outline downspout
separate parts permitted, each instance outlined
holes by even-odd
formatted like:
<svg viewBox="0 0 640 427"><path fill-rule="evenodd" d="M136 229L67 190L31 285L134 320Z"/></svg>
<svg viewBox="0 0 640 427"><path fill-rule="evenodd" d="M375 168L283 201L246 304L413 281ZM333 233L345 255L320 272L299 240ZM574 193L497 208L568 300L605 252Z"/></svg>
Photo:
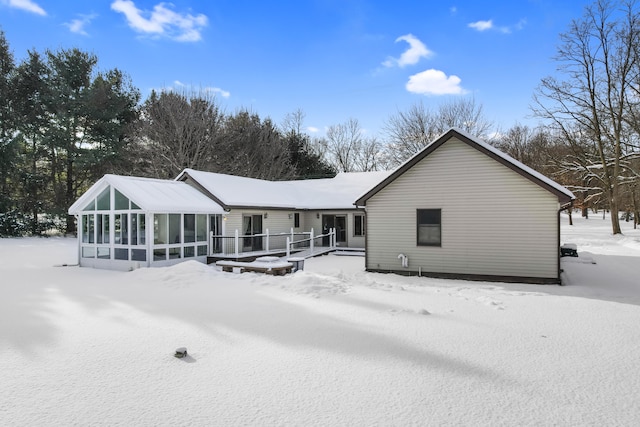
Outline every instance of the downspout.
<svg viewBox="0 0 640 427"><path fill-rule="evenodd" d="M561 240L561 232L560 227L561 229L560 213L564 210L571 209L573 206L573 200L566 204L561 206L557 213L557 252L558 250L557 257L557 272L558 284L562 287L561 274L561 252L560 248Z"/></svg>

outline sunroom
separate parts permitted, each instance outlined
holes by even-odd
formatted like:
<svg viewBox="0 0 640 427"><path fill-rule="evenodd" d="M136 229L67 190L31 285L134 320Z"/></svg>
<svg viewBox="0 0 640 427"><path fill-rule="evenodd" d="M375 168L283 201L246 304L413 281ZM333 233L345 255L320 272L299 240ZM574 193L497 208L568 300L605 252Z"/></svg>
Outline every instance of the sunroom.
<svg viewBox="0 0 640 427"><path fill-rule="evenodd" d="M212 224L219 224L223 210L218 204L184 182L112 175L105 175L70 207L69 213L77 217L78 225L78 257L80 266L125 270L129 270L141 267L166 266L190 259L206 262L209 251L209 233Z"/></svg>

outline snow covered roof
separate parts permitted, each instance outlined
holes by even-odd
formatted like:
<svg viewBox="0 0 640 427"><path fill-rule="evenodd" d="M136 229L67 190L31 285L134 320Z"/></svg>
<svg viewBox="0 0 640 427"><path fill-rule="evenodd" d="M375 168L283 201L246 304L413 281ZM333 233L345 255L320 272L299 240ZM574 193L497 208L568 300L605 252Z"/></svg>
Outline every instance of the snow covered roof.
<svg viewBox="0 0 640 427"><path fill-rule="evenodd" d="M456 128L452 128L405 162L395 170L389 174L387 178L380 182L358 198L355 203L359 206L364 206L367 200L418 162L428 155L447 141L454 137L486 154L530 180L556 195L562 204L566 204L575 199L574 193L540 173L534 170L480 139L471 135L460 129Z"/></svg>
<svg viewBox="0 0 640 427"><path fill-rule="evenodd" d="M387 177L390 172L366 172L338 173L335 178L283 181L272 181L185 169L175 180L191 180L193 184L199 187L225 208L244 207L292 209L354 209L353 201L362 193Z"/></svg>
<svg viewBox="0 0 640 427"><path fill-rule="evenodd" d="M99 180L76 201L69 209L69 214L77 214L85 209L87 205L109 185L115 188L139 206L144 211L161 213L178 212L221 214L225 212L220 205L196 189L183 182L177 181L125 176L107 174Z"/></svg>

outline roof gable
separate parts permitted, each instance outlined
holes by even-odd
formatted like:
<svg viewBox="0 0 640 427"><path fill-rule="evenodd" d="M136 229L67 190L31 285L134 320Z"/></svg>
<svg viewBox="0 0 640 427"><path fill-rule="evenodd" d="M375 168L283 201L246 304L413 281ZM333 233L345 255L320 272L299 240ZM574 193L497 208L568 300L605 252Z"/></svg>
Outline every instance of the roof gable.
<svg viewBox="0 0 640 427"><path fill-rule="evenodd" d="M81 196L69 209L69 214L77 214L85 209L91 200L96 197L110 185L146 212L179 212L202 213L223 213L222 208L212 200L194 188L185 183L168 180L113 175L107 174L100 179Z"/></svg>
<svg viewBox="0 0 640 427"><path fill-rule="evenodd" d="M474 137L459 129L452 128L422 150L409 159L395 170L385 179L372 188L357 199L354 204L358 206L365 206L367 200L380 191L423 159L429 155L451 139L455 138L474 148L555 195L561 204L566 204L572 201L575 197L572 192L545 176L509 156L505 153L479 139Z"/></svg>

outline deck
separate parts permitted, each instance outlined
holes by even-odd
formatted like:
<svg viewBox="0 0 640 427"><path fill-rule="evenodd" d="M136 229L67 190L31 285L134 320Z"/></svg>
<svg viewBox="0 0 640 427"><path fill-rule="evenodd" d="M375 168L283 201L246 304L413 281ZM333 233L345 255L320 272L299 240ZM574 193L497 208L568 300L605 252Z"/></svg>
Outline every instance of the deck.
<svg viewBox="0 0 640 427"><path fill-rule="evenodd" d="M236 257L236 254L217 254L207 257L207 265L219 261L227 261L250 262L255 260L260 257L267 256L286 257L286 251L281 249L277 250L244 252L239 253ZM325 247L321 246L319 247L314 247L313 250L307 249L296 251L291 251L290 256L309 258L326 254L333 251L346 249L347 248Z"/></svg>

